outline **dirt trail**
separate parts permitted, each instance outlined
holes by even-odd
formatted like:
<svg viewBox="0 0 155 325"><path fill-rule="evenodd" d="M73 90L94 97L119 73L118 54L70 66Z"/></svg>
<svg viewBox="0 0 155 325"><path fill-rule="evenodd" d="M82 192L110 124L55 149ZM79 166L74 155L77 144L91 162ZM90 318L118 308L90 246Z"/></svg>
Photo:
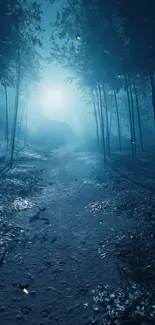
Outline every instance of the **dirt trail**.
<svg viewBox="0 0 155 325"><path fill-rule="evenodd" d="M109 189L112 180L107 172L103 171L102 181L98 181L101 169L104 170L98 157L86 154L73 154L68 150L49 159L38 163L38 167L44 169L45 185L40 193L29 197L35 207L15 215L13 222L20 225L24 231L26 240L24 244L16 246L1 268L0 285L0 323L7 325L27 324L31 325L56 324L62 325L97 324L98 315L93 300L93 291L100 285L108 285L116 287L122 286L121 279L117 266L115 256L111 253L104 252L104 245L108 243L118 235L129 228L129 221L125 218L121 218L114 205L115 199L115 191Z"/></svg>

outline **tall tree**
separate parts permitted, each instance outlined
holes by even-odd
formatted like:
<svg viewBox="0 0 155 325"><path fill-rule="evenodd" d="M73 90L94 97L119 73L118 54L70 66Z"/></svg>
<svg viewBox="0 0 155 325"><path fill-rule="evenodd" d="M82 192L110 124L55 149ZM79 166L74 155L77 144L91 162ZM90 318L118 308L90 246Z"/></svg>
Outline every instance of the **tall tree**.
<svg viewBox="0 0 155 325"><path fill-rule="evenodd" d="M134 1L128 0L127 1L119 0L100 1L94 0L89 1L85 0L67 0L60 9L54 27L54 36L52 38L52 48L51 55L58 61L63 63L63 65L74 73L76 77L87 86L92 82L94 91L98 87L98 83L106 89L106 96L109 90L115 89L114 84L119 75L121 76L119 88L125 89L127 95L129 112L129 119L131 134L131 145L133 156L135 158L136 148L136 136L135 109L133 97L135 93L130 80L134 81L138 79L150 78L151 83L153 110L155 105L155 84L154 80L155 48L154 42L155 32L155 23L153 14L155 5L153 0ZM104 95L102 99L102 106L103 119L108 133L108 117L109 109L106 104L105 94L101 89L101 95ZM61 40L58 44L57 39ZM102 120L101 114L100 119Z"/></svg>
<svg viewBox="0 0 155 325"><path fill-rule="evenodd" d="M135 79L132 80L134 92L136 105L137 111L137 118L138 122L139 134L140 143L141 151L143 151L143 142L142 127L141 121L140 110L139 101L138 94L137 85L136 87Z"/></svg>
<svg viewBox="0 0 155 325"><path fill-rule="evenodd" d="M122 148L121 143L121 132L120 123L120 119L118 107L118 103L116 90L114 88L114 99L116 111L117 121L118 132L119 146L119 148L120 152Z"/></svg>
<svg viewBox="0 0 155 325"><path fill-rule="evenodd" d="M26 0L24 1L20 0L16 0L12 2L11 10L13 17L14 25L12 26L14 33L14 38L12 46L13 46L14 50L15 74L16 83L15 90L15 101L14 114L12 136L11 154L10 161L10 166L12 166L14 154L16 135L17 120L18 114L19 103L20 87L21 81L25 76L30 75L30 78L32 78L32 72L33 74L36 67L36 62L38 62L38 55L37 48L41 46L40 33L42 32L41 25L41 13L40 6L35 2Z"/></svg>

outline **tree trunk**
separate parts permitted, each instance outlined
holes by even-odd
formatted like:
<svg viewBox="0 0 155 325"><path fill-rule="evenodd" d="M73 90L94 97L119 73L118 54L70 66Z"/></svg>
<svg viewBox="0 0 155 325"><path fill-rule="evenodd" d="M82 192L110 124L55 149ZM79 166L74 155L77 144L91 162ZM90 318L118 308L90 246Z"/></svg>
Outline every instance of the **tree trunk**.
<svg viewBox="0 0 155 325"><path fill-rule="evenodd" d="M95 88L95 92L97 104L96 107L97 105L97 111L99 119L100 122L101 120L101 116L100 103L99 95L98 90L99 89Z"/></svg>
<svg viewBox="0 0 155 325"><path fill-rule="evenodd" d="M134 157L134 153L133 140L133 134L132 119L131 108L130 97L128 85L128 81L126 75L124 75L125 84L127 95L128 106L129 114L129 119L130 129L131 145L132 153L132 157Z"/></svg>
<svg viewBox="0 0 155 325"><path fill-rule="evenodd" d="M141 121L140 114L139 103L137 90L136 85L134 79L133 82L132 80L133 84L135 96L136 103L137 113L138 122L139 132L140 141L141 151L143 151L143 141L142 130Z"/></svg>
<svg viewBox="0 0 155 325"><path fill-rule="evenodd" d="M129 90L131 101L131 112L132 122L133 134L133 138L132 140L134 152L134 158L136 155L136 140L135 127L135 123L134 108L133 95L132 91L131 80L129 76L128 78Z"/></svg>
<svg viewBox="0 0 155 325"><path fill-rule="evenodd" d="M18 52L16 66L16 89L15 100L14 117L13 123L12 140L11 152L10 163L10 167L12 167L13 163L14 156L15 142L16 136L17 122L18 110L19 102L20 84L20 48L18 48Z"/></svg>
<svg viewBox="0 0 155 325"><path fill-rule="evenodd" d="M8 98L7 85L4 85L5 97L5 112L6 116L5 125L5 136L6 142L7 152L9 149L9 118L8 103Z"/></svg>
<svg viewBox="0 0 155 325"><path fill-rule="evenodd" d="M150 82L151 86L152 98L152 102L154 117L154 121L155 119L155 86L154 73L152 68L150 68Z"/></svg>
<svg viewBox="0 0 155 325"><path fill-rule="evenodd" d="M100 119L101 129L102 145L104 158L104 162L106 162L106 152L105 137L105 128L104 124L103 109L102 97L100 85L98 82L99 101L100 105L100 114L101 118Z"/></svg>
<svg viewBox="0 0 155 325"><path fill-rule="evenodd" d="M113 117L111 112L110 111L109 125L109 144L111 147L111 133L112 121L112 117Z"/></svg>
<svg viewBox="0 0 155 325"><path fill-rule="evenodd" d="M104 85L102 85L103 92L104 98L105 109L106 123L106 139L107 149L108 157L110 157L110 144L109 129L109 124L108 113L108 109L107 100L106 93Z"/></svg>
<svg viewBox="0 0 155 325"><path fill-rule="evenodd" d="M27 141L27 131L28 117L28 105L26 102L26 118L25 129L25 133L24 144L24 148L25 148Z"/></svg>
<svg viewBox="0 0 155 325"><path fill-rule="evenodd" d="M118 104L116 91L114 88L114 97L115 103L116 113L117 119L118 133L119 145L119 149L121 152L121 136L120 121L118 108Z"/></svg>
<svg viewBox="0 0 155 325"><path fill-rule="evenodd" d="M110 111L110 117L109 121L110 119L109 126L109 135L111 135L111 131L112 123L112 113Z"/></svg>
<svg viewBox="0 0 155 325"><path fill-rule="evenodd" d="M98 118L97 114L97 110L95 102L95 100L93 92L92 93L93 106L94 110L95 121L96 127L96 136L97 140L98 150L100 153L100 144L99 129Z"/></svg>
<svg viewBox="0 0 155 325"><path fill-rule="evenodd" d="M24 110L23 110L19 124L18 132L17 141L17 145L19 145L20 136L21 130L23 119L24 114Z"/></svg>

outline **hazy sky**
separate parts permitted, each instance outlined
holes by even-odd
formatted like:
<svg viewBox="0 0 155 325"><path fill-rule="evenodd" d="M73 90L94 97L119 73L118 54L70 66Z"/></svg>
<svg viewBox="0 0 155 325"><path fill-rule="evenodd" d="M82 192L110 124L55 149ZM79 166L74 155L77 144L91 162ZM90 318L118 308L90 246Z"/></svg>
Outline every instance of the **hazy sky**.
<svg viewBox="0 0 155 325"><path fill-rule="evenodd" d="M69 72L65 70L61 66L57 66L53 63L49 64L46 61L44 64L44 69L41 75L41 88L37 94L38 98L37 100L32 95L30 99L30 106L34 111L38 110L39 114L41 114L50 119L63 121L68 123L74 128L81 129L84 123L90 119L92 119L92 115L88 114L91 110L91 108L87 106L83 99L81 99L82 94L75 84L67 84L65 79L69 76ZM57 12L60 6L61 1L57 1L52 5L47 1L41 2L43 11L43 27L45 30L43 45L42 56L45 57L49 57L51 44L50 39L52 32L52 27L49 25L55 20ZM37 103L40 95L40 103ZM38 0L39 3L41 0ZM36 115L34 112L34 116Z"/></svg>
<svg viewBox="0 0 155 325"><path fill-rule="evenodd" d="M81 93L77 87L73 84L67 84L65 79L69 76L69 72L65 70L60 66L58 66L53 63L49 64L45 62L44 65L44 69L41 75L41 82L43 85L43 91L40 91L40 94L44 94L41 100L42 106L44 106L42 113L46 115L47 117L57 119L68 121L70 124L72 120L72 122L77 123L78 116L82 108L83 111L82 105L85 105L81 101ZM50 37L52 33L52 27L49 25L54 22L57 12L60 7L61 1L57 1L52 5L47 1L41 2L43 11L43 20L42 18L43 28L45 29L43 45L42 56L45 57L49 57L51 44ZM59 103L60 105L60 100L57 96L62 89L62 96L60 96L64 98L64 105L62 108L62 114L61 111L61 106L56 104ZM50 106L50 103L52 100L52 96L54 105L53 110ZM50 84L51 86L51 101L50 101ZM54 97L54 89L56 89L55 94L56 97ZM46 84L48 89L46 95ZM42 0L38 0L39 3ZM66 114L64 113L66 108ZM45 99L48 98L48 100Z"/></svg>

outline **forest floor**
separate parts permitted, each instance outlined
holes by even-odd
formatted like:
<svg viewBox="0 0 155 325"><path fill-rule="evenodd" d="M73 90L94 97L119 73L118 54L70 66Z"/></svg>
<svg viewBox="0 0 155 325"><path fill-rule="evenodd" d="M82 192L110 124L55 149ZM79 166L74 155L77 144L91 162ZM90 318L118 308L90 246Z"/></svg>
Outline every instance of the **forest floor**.
<svg viewBox="0 0 155 325"><path fill-rule="evenodd" d="M27 324L44 325L51 324L56 325L127 324L155 324L155 293L154 289L155 277L155 154L141 155L134 163L128 155L115 155L105 168L100 157L95 154L74 152L69 147L46 154L42 152L30 152L20 156L13 169L0 177L0 318L0 324L8 325Z"/></svg>

